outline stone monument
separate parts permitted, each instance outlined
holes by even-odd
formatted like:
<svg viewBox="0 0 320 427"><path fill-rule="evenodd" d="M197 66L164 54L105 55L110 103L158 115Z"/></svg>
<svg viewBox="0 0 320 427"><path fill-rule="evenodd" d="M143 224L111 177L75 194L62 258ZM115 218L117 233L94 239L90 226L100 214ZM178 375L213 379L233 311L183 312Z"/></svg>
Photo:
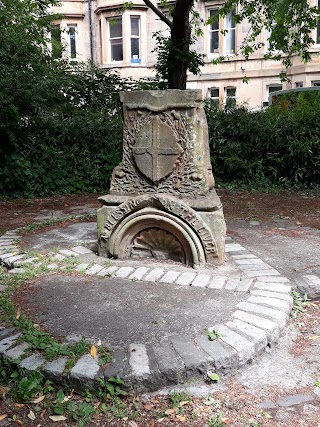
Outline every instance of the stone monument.
<svg viewBox="0 0 320 427"><path fill-rule="evenodd" d="M122 162L114 169L111 182L110 194L98 198L102 206L97 210L98 224L99 254L107 257L122 258L153 258L157 260L171 260L195 267L205 266L205 264L220 265L225 262L224 244L226 228L221 203L214 189L214 180L211 168L208 139L208 129L200 90L167 90L165 91L134 91L121 93L124 115L123 154Z"/></svg>

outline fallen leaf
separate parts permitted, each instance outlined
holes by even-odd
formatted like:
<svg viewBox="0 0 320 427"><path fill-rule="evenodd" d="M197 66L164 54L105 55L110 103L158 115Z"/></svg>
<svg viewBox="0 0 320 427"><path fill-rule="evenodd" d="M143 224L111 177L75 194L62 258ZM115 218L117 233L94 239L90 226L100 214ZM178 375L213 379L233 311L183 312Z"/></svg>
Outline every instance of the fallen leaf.
<svg viewBox="0 0 320 427"><path fill-rule="evenodd" d="M44 400L45 396L43 395L39 396L38 398L31 400L31 402L36 404L39 403Z"/></svg>
<svg viewBox="0 0 320 427"><path fill-rule="evenodd" d="M149 427L154 427L155 422L153 419L150 423Z"/></svg>
<svg viewBox="0 0 320 427"><path fill-rule="evenodd" d="M159 400L155 399L150 399L151 402L157 404L155 403L159 403Z"/></svg>
<svg viewBox="0 0 320 427"><path fill-rule="evenodd" d="M16 403L15 406L18 408L22 408L26 405L24 404L20 404Z"/></svg>
<svg viewBox="0 0 320 427"><path fill-rule="evenodd" d="M186 421L186 417L184 416L178 416L177 415L176 420L180 422L185 422Z"/></svg>
<svg viewBox="0 0 320 427"><path fill-rule="evenodd" d="M54 416L49 416L50 419L55 422L62 421L66 420L67 418L65 416L61 415L52 415Z"/></svg>
<svg viewBox="0 0 320 427"><path fill-rule="evenodd" d="M179 407L181 407L189 403L189 401L182 401L179 403Z"/></svg>
<svg viewBox="0 0 320 427"><path fill-rule="evenodd" d="M171 409L167 409L165 412L166 415L170 415L175 413L176 411L176 409L172 408Z"/></svg>
<svg viewBox="0 0 320 427"><path fill-rule="evenodd" d="M131 427L139 427L137 423L135 421L131 420L128 422L129 427L130 426Z"/></svg>
<svg viewBox="0 0 320 427"><path fill-rule="evenodd" d="M230 418L221 418L221 421L226 424L230 423L231 422Z"/></svg>
<svg viewBox="0 0 320 427"><path fill-rule="evenodd" d="M36 418L35 414L31 409L28 415L28 419L29 417L33 422Z"/></svg>
<svg viewBox="0 0 320 427"><path fill-rule="evenodd" d="M101 346L102 344L102 342L100 338L97 343L97 346Z"/></svg>
<svg viewBox="0 0 320 427"><path fill-rule="evenodd" d="M219 381L220 379L219 375L215 373L208 373L208 378L212 380L213 381Z"/></svg>
<svg viewBox="0 0 320 427"><path fill-rule="evenodd" d="M23 426L23 422L20 420L15 420L15 421L18 425Z"/></svg>
<svg viewBox="0 0 320 427"><path fill-rule="evenodd" d="M20 308L18 308L16 314L16 320L19 320L20 316Z"/></svg>
<svg viewBox="0 0 320 427"><path fill-rule="evenodd" d="M144 407L145 410L149 411L153 409L153 405L149 404L145 404Z"/></svg>
<svg viewBox="0 0 320 427"><path fill-rule="evenodd" d="M93 344L90 349L90 354L92 358L95 358L97 355L97 349Z"/></svg>
<svg viewBox="0 0 320 427"><path fill-rule="evenodd" d="M0 421L1 421L8 417L8 414L2 414L4 415L0 415Z"/></svg>
<svg viewBox="0 0 320 427"><path fill-rule="evenodd" d="M320 336L316 335L315 336L311 336L307 338L310 340L315 340L320 339Z"/></svg>
<svg viewBox="0 0 320 427"><path fill-rule="evenodd" d="M156 421L160 423L161 422L165 419L164 416L163 418L160 418Z"/></svg>

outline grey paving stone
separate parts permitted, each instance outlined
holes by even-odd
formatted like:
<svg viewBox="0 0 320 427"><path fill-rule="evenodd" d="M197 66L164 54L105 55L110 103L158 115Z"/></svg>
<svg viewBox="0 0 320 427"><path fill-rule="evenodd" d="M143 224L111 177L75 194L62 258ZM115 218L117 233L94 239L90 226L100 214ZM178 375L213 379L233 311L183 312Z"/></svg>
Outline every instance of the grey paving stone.
<svg viewBox="0 0 320 427"><path fill-rule="evenodd" d="M282 328L285 326L288 316L284 311L278 310L257 304L250 303L248 302L241 302L237 304L237 307L244 311L255 314L257 314L262 317L266 317L277 323Z"/></svg>
<svg viewBox="0 0 320 427"><path fill-rule="evenodd" d="M314 400L313 396L309 395L297 394L296 395L292 395L280 398L281 399L278 399L276 403L280 406L284 407L288 407L301 404L302 403L304 403L309 402Z"/></svg>
<svg viewBox="0 0 320 427"><path fill-rule="evenodd" d="M7 258L6 259L6 263L10 263L12 265L17 261L21 260L25 258L25 254L18 254L20 255L15 255L11 257Z"/></svg>
<svg viewBox="0 0 320 427"><path fill-rule="evenodd" d="M0 353L1 353L7 350L15 345L18 339L21 334L20 333L16 333L18 334L8 336L0 341Z"/></svg>
<svg viewBox="0 0 320 427"><path fill-rule="evenodd" d="M38 354L33 354L28 357L22 360L20 364L20 367L27 370L33 371L37 369L43 365L46 361L44 357L42 355Z"/></svg>
<svg viewBox="0 0 320 427"><path fill-rule="evenodd" d="M148 356L146 346L143 344L137 344L133 343L129 345L129 363L133 376L139 377L143 377L151 374L150 369Z"/></svg>
<svg viewBox="0 0 320 427"><path fill-rule="evenodd" d="M198 349L195 345L190 339L190 337L184 336L178 336L170 338L174 348L179 355L183 361L186 367L187 379L193 378L202 377L207 374L207 371L210 366L213 366L213 359L205 353Z"/></svg>
<svg viewBox="0 0 320 427"><path fill-rule="evenodd" d="M98 363L98 357L93 358L90 354L86 354L80 358L72 369L71 372L71 377L77 379L81 380L85 382L87 380L91 380L95 379L98 375L100 368L99 364Z"/></svg>
<svg viewBox="0 0 320 427"><path fill-rule="evenodd" d="M234 290L238 287L240 280L240 275L232 275L231 277L227 279L227 281L225 285L225 289L230 290Z"/></svg>
<svg viewBox="0 0 320 427"><path fill-rule="evenodd" d="M119 375L121 379L122 377L123 379L123 373L127 364L128 364L128 356L124 349L117 349L112 352L112 360L110 364L105 368L104 372L104 376L105 380L107 380L112 377Z"/></svg>
<svg viewBox="0 0 320 427"><path fill-rule="evenodd" d="M10 270L9 271L10 274L24 274L26 270L26 269L18 267L16 268L14 268Z"/></svg>
<svg viewBox="0 0 320 427"><path fill-rule="evenodd" d="M245 278L247 279L240 278L240 280L237 286L236 290L242 292L240 291L245 292L247 291L252 287L253 283L253 279L251 278Z"/></svg>
<svg viewBox="0 0 320 427"><path fill-rule="evenodd" d="M73 257L78 256L80 255L76 252L66 249L63 249L59 251L59 253L68 257Z"/></svg>
<svg viewBox="0 0 320 427"><path fill-rule="evenodd" d="M211 274L208 274L198 273L194 280L192 281L191 286L198 287L206 287L208 284L210 280L211 276Z"/></svg>
<svg viewBox="0 0 320 427"><path fill-rule="evenodd" d="M24 353L25 353L29 346L27 343L23 343L10 349L4 352L5 356L11 360L15 361L19 360Z"/></svg>
<svg viewBox="0 0 320 427"><path fill-rule="evenodd" d="M224 286L226 282L227 278L227 276L217 276L213 275L213 276L209 284L208 283L208 288L218 289L222 289Z"/></svg>
<svg viewBox="0 0 320 427"><path fill-rule="evenodd" d="M256 266L265 265L265 264L261 259L257 258L250 258L240 259L235 257L234 262L238 265L240 266L245 265L252 265Z"/></svg>
<svg viewBox="0 0 320 427"><path fill-rule="evenodd" d="M97 273L97 276L105 277L106 276L110 276L114 274L112 273L115 273L119 267L117 266L110 266L112 267L108 267L104 268Z"/></svg>
<svg viewBox="0 0 320 427"><path fill-rule="evenodd" d="M239 244L235 243L231 243L230 245L229 243L225 245L225 250L228 254L228 252L234 252L247 250L244 247Z"/></svg>
<svg viewBox="0 0 320 427"><path fill-rule="evenodd" d="M226 369L230 369L234 368L238 366L239 360L238 354L235 349L226 344L224 345L218 340L210 341L207 336L198 336L196 339L197 344L208 354L212 357L215 369L217 370Z"/></svg>
<svg viewBox="0 0 320 427"><path fill-rule="evenodd" d="M88 268L89 264L85 263L83 263L79 264L76 268L76 270L80 272L83 271L84 271Z"/></svg>
<svg viewBox="0 0 320 427"><path fill-rule="evenodd" d="M31 257L29 258L25 258L27 259L20 260L16 262L15 263L16 266L20 266L25 264L32 263L40 260L39 259L38 257Z"/></svg>
<svg viewBox="0 0 320 427"><path fill-rule="evenodd" d="M159 281L162 283L174 283L177 278L178 278L181 273L181 271L168 270L164 275L163 275Z"/></svg>
<svg viewBox="0 0 320 427"><path fill-rule="evenodd" d="M83 246L76 246L71 248L71 251L75 252L80 255L94 253L91 250Z"/></svg>
<svg viewBox="0 0 320 427"><path fill-rule="evenodd" d="M278 340L280 332L278 323L268 319L249 313L240 310L236 310L232 315L232 318L234 318L250 324L254 326L258 327L266 331L269 343L271 342L275 342Z"/></svg>
<svg viewBox="0 0 320 427"><path fill-rule="evenodd" d="M233 238L231 236L227 236L226 235L225 240L226 245L227 243L231 243L234 242Z"/></svg>
<svg viewBox="0 0 320 427"><path fill-rule="evenodd" d="M140 267L136 269L129 277L130 280L142 280L142 279L146 273L150 270L150 268L144 267Z"/></svg>
<svg viewBox="0 0 320 427"><path fill-rule="evenodd" d="M50 263L52 264L49 264L45 267L50 270L54 270L59 268L59 265L55 263Z"/></svg>
<svg viewBox="0 0 320 427"><path fill-rule="evenodd" d="M269 409L276 409L278 407L273 401L269 400L266 400L262 402L257 405L262 409L268 410Z"/></svg>
<svg viewBox="0 0 320 427"><path fill-rule="evenodd" d="M95 264L89 268L85 271L85 274L90 275L94 275L101 271L104 267L102 265L98 264Z"/></svg>
<svg viewBox="0 0 320 427"><path fill-rule="evenodd" d="M61 357L59 358L54 360L46 363L43 367L43 370L48 373L49 376L56 377L60 377L63 373L66 367L67 359L67 357Z"/></svg>
<svg viewBox="0 0 320 427"><path fill-rule="evenodd" d="M301 276L305 279L313 284L320 285L320 277L319 277L315 275L309 274L311 275L307 275Z"/></svg>
<svg viewBox="0 0 320 427"><path fill-rule="evenodd" d="M66 257L63 255L58 253L54 255L54 258L58 260L59 261L61 261L65 259Z"/></svg>
<svg viewBox="0 0 320 427"><path fill-rule="evenodd" d="M182 360L167 341L161 344L153 346L153 349L157 363L159 367L160 371L165 377L169 383L177 384L180 383L184 383L186 380L186 371L185 366Z"/></svg>
<svg viewBox="0 0 320 427"><path fill-rule="evenodd" d="M289 285L284 284L280 283L265 282L257 281L254 285L253 287L254 289L270 291L280 293L290 294L292 287Z"/></svg>
<svg viewBox="0 0 320 427"><path fill-rule="evenodd" d="M1 283L0 288L0 293L5 291L8 287L7 285L2 285Z"/></svg>
<svg viewBox="0 0 320 427"><path fill-rule="evenodd" d="M243 364L250 360L254 357L255 351L255 347L253 343L247 339L230 329L224 325L218 325L217 330L219 331L220 337L219 339L226 343L235 349L238 353L239 359L239 364ZM212 328L208 328L209 331Z"/></svg>
<svg viewBox="0 0 320 427"><path fill-rule="evenodd" d="M12 335L16 332L16 328L12 327L7 327L9 328L3 327L1 328L0 329L0 341Z"/></svg>
<svg viewBox="0 0 320 427"><path fill-rule="evenodd" d="M2 260L4 262L6 259L11 257L15 255L14 254L13 252L7 252L9 253L4 253L0 255L0 260Z"/></svg>
<svg viewBox="0 0 320 427"><path fill-rule="evenodd" d="M291 305L293 301L293 297L290 294L286 293L282 293L276 292L276 288L274 291L275 292L270 291L257 289L253 289L250 293L252 295L264 297L275 298L286 301Z"/></svg>
<svg viewBox="0 0 320 427"><path fill-rule="evenodd" d="M289 283L289 279L280 275L278 276L271 277L269 276L261 276L259 277L259 281L269 283L269 282L274 283Z"/></svg>
<svg viewBox="0 0 320 427"><path fill-rule="evenodd" d="M261 271L254 270L250 270L246 271L246 275L250 277L258 277L260 278L262 276L276 276L281 274L276 270L271 268L267 270L259 270Z"/></svg>
<svg viewBox="0 0 320 427"><path fill-rule="evenodd" d="M243 271L247 272L254 271L262 272L269 271L276 271L274 268L269 265L263 262L261 264L257 265L250 264L244 265L237 265L237 267Z"/></svg>
<svg viewBox="0 0 320 427"><path fill-rule="evenodd" d="M272 298L261 296L251 295L248 300L249 303L265 305L269 307L287 312L291 309L291 305L288 301L282 300L276 298Z"/></svg>
<svg viewBox="0 0 320 427"><path fill-rule="evenodd" d="M189 286L195 278L197 274L196 273L191 271L187 271L187 272L182 273L178 278L175 283L178 285L187 286Z"/></svg>
<svg viewBox="0 0 320 427"><path fill-rule="evenodd" d="M164 270L165 269L156 267L157 268L153 268L144 278L145 281L150 281L155 282L161 278L164 273Z"/></svg>
<svg viewBox="0 0 320 427"><path fill-rule="evenodd" d="M258 353L265 349L268 343L267 335L266 331L249 324L241 321L237 319L233 319L233 320L226 323L226 326L238 333L246 337L255 344L255 352Z"/></svg>
<svg viewBox="0 0 320 427"><path fill-rule="evenodd" d="M132 267L121 267L114 273L114 277L123 278L127 278L134 270L134 268Z"/></svg>
<svg viewBox="0 0 320 427"><path fill-rule="evenodd" d="M252 254L241 254L239 255L232 255L232 258L236 260L245 259L250 259L254 260L255 259L259 259L258 257Z"/></svg>

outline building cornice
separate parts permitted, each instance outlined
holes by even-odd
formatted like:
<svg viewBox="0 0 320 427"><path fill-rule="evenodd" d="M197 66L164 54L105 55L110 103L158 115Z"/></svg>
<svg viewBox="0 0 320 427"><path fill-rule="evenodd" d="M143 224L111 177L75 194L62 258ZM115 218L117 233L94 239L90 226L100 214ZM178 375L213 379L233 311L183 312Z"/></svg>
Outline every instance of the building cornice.
<svg viewBox="0 0 320 427"><path fill-rule="evenodd" d="M124 10L123 5L107 5L101 6L95 9L93 13L98 14L102 12L109 11L126 10L146 10L149 8L144 4L139 4L131 3L130 9L125 9Z"/></svg>

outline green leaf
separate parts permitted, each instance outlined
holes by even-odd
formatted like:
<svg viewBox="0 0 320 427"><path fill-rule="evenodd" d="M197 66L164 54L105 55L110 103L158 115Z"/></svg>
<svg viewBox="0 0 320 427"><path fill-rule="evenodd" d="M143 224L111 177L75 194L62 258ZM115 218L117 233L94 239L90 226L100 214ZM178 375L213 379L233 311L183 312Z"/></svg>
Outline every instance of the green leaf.
<svg viewBox="0 0 320 427"><path fill-rule="evenodd" d="M219 381L220 379L219 375L215 373L208 373L208 378L212 381Z"/></svg>

